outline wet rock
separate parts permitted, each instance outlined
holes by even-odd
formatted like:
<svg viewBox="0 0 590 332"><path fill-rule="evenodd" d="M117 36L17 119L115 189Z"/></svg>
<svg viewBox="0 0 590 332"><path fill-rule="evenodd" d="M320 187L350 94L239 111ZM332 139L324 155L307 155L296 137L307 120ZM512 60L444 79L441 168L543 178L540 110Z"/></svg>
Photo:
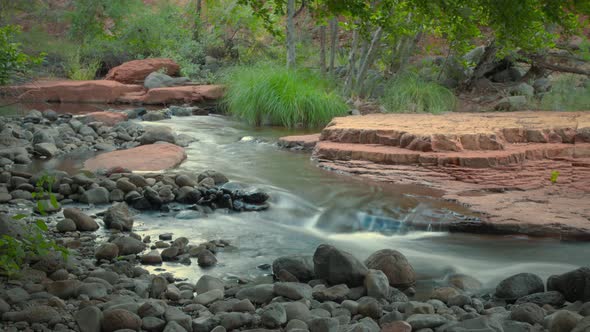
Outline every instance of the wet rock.
<svg viewBox="0 0 590 332"><path fill-rule="evenodd" d="M182 312L181 310L175 307L172 307L168 306L164 315L164 316L166 320L169 324L172 320L173 321L177 323L188 331L192 329L192 326L191 317Z"/></svg>
<svg viewBox="0 0 590 332"><path fill-rule="evenodd" d="M124 255L137 254L145 249L145 244L141 241L129 236L124 236L120 237L111 242L118 246L119 250L119 255Z"/></svg>
<svg viewBox="0 0 590 332"><path fill-rule="evenodd" d="M109 207L105 213L104 217L104 221L105 225L108 229L115 229L125 231L132 231L134 221L128 206L125 202L121 203L116 203Z"/></svg>
<svg viewBox="0 0 590 332"><path fill-rule="evenodd" d="M51 307L44 305L37 306L33 306L21 311L17 312L7 312L2 315L2 320L7 321L11 321L16 322L25 321L31 324L36 323L47 323L51 326L61 321L61 317L57 311Z"/></svg>
<svg viewBox="0 0 590 332"><path fill-rule="evenodd" d="M415 284L416 276L414 269L409 263L403 254L395 250L387 249L382 249L370 255L365 262L366 266L370 269L380 270L387 276L390 285L397 288L405 289Z"/></svg>
<svg viewBox="0 0 590 332"><path fill-rule="evenodd" d="M261 322L265 327L272 328L277 328L281 326L287 322L287 316L286 312L284 308L281 304L276 303L267 306L262 309L261 316Z"/></svg>
<svg viewBox="0 0 590 332"><path fill-rule="evenodd" d="M79 296L78 295L78 288L81 283L79 280L63 280L59 281L56 281L52 283L46 285L47 292L62 299L67 299Z"/></svg>
<svg viewBox="0 0 590 332"><path fill-rule="evenodd" d="M556 312L545 318L547 321L547 325L549 332L557 332L570 331L576 327L576 326L583 318L582 316L574 312L566 310L560 310Z"/></svg>
<svg viewBox="0 0 590 332"><path fill-rule="evenodd" d="M157 250L153 250L148 253L144 255L142 255L140 260L142 264L146 264L153 265L161 264L163 260L160 254Z"/></svg>
<svg viewBox="0 0 590 332"><path fill-rule="evenodd" d="M77 227L74 221L71 219L66 218L59 221L56 226L57 231L61 233L72 232L77 230Z"/></svg>
<svg viewBox="0 0 590 332"><path fill-rule="evenodd" d="M217 258L208 250L203 250L197 255L198 261L198 265L204 267L209 267L214 265L217 264Z"/></svg>
<svg viewBox="0 0 590 332"><path fill-rule="evenodd" d="M224 291L219 289L214 289L204 293L198 294L194 301L199 304L207 306L215 301L220 300L224 298Z"/></svg>
<svg viewBox="0 0 590 332"><path fill-rule="evenodd" d="M510 319L517 321L524 322L528 323L532 325L537 324L541 324L545 315L544 310L536 304L532 303L525 303L516 306L511 309Z"/></svg>
<svg viewBox="0 0 590 332"><path fill-rule="evenodd" d="M339 284L341 285L336 285L328 288L323 285L319 285L313 288L313 298L317 300L322 302L327 301L333 301L339 303L346 299L350 292L349 287L345 284Z"/></svg>
<svg viewBox="0 0 590 332"><path fill-rule="evenodd" d="M521 297L516 302L516 304L530 303L534 303L538 305L538 306L542 306L547 304L555 307L559 307L563 305L566 300L564 296L560 292L554 291L547 291L549 292L536 293Z"/></svg>
<svg viewBox="0 0 590 332"><path fill-rule="evenodd" d="M218 186L226 183L229 182L228 178L224 175L223 174L216 171L210 170L208 170L198 175L198 181L199 183L205 179L206 178L212 178L214 182L214 185Z"/></svg>
<svg viewBox="0 0 590 332"><path fill-rule="evenodd" d="M434 299L439 300L445 303L447 303L451 297L462 294L460 292L460 291L453 287L439 287L435 288L430 296L431 299Z"/></svg>
<svg viewBox="0 0 590 332"><path fill-rule="evenodd" d="M430 314L416 314L409 316L406 320L412 327L413 330L416 330L428 328L435 328L444 324L448 321L446 318L440 315Z"/></svg>
<svg viewBox="0 0 590 332"><path fill-rule="evenodd" d="M166 325L166 321L163 320L155 317L146 317L142 318L142 329L148 332L162 332L164 329Z"/></svg>
<svg viewBox="0 0 590 332"><path fill-rule="evenodd" d="M581 268L559 275L550 276L547 281L547 287L549 291L558 291L564 295L566 300L573 302L579 300L586 302L590 300L590 267L581 267Z"/></svg>
<svg viewBox="0 0 590 332"><path fill-rule="evenodd" d="M175 179L175 183L180 187L193 187L197 186L198 182L190 176L186 174L178 174Z"/></svg>
<svg viewBox="0 0 590 332"><path fill-rule="evenodd" d="M358 301L359 304L358 309L358 313L366 317L370 317L374 319L379 319L382 315L382 306L376 299L369 297L364 297Z"/></svg>
<svg viewBox="0 0 590 332"><path fill-rule="evenodd" d="M274 286L271 284L261 284L256 286L245 287L239 290L236 294L236 298L241 299L247 299L256 304L264 304L270 302L274 296Z"/></svg>
<svg viewBox="0 0 590 332"><path fill-rule="evenodd" d="M54 143L39 143L34 145L34 152L42 157L51 158L59 154L59 150Z"/></svg>
<svg viewBox="0 0 590 332"><path fill-rule="evenodd" d="M389 294L389 281L386 275L380 270L373 270L371 269L365 277L364 284L367 291L367 295L376 299L387 298Z"/></svg>
<svg viewBox="0 0 590 332"><path fill-rule="evenodd" d="M205 293L207 292L216 289L224 291L224 282L220 279L212 276L206 275L205 275L200 278L196 284L195 289L198 295L199 294Z"/></svg>
<svg viewBox="0 0 590 332"><path fill-rule="evenodd" d="M74 316L75 320L79 327L81 332L101 332L101 323L103 316L101 310L94 306L88 306L78 311Z"/></svg>
<svg viewBox="0 0 590 332"><path fill-rule="evenodd" d="M102 259L109 260L109 261L114 259L119 256L119 248L116 244L112 243L106 243L102 244L96 249L95 254L96 259L100 260Z"/></svg>
<svg viewBox="0 0 590 332"><path fill-rule="evenodd" d="M126 193L133 191L137 191L137 186L131 182L126 178L121 178L116 181L116 187Z"/></svg>
<svg viewBox="0 0 590 332"><path fill-rule="evenodd" d="M527 295L546 291L542 279L537 275L529 273L521 273L512 276L500 282L496 288L495 295L497 298L509 300L514 300Z"/></svg>
<svg viewBox="0 0 590 332"><path fill-rule="evenodd" d="M141 317L156 317L160 318L163 317L166 311L166 304L162 301L154 300L150 299L142 304L138 309L137 313Z"/></svg>
<svg viewBox="0 0 590 332"><path fill-rule="evenodd" d="M162 293L166 290L168 283L168 282L164 277L160 276L157 276L152 279L150 297L155 298L159 298Z"/></svg>
<svg viewBox="0 0 590 332"><path fill-rule="evenodd" d="M76 225L77 230L82 231L96 231L99 227L95 220L78 209L74 208L65 208L63 211L64 217L73 221Z"/></svg>
<svg viewBox="0 0 590 332"><path fill-rule="evenodd" d="M291 256L285 256L277 258L273 261L272 268L275 275L279 273L282 270L286 271L292 275L298 280L302 282L306 282L314 278L314 267L312 257L309 256L293 255Z"/></svg>
<svg viewBox="0 0 590 332"><path fill-rule="evenodd" d="M301 283L287 282L280 282L274 284L274 292L276 295L283 296L292 300L308 299L312 299L312 289L309 285Z"/></svg>
<svg viewBox="0 0 590 332"><path fill-rule="evenodd" d="M176 143L175 135L171 128L164 126L156 126L152 127L147 127L143 135L138 139L142 145L153 144L157 142L167 142L172 144Z"/></svg>
<svg viewBox="0 0 590 332"><path fill-rule="evenodd" d="M333 318L314 318L309 322L309 326L310 332L338 332L339 330L339 322L337 319Z"/></svg>
<svg viewBox="0 0 590 332"><path fill-rule="evenodd" d="M338 249L329 245L323 244L318 247L315 252L313 257L315 277L326 280L331 284L346 284L349 286L359 286L363 284L364 278L368 271L364 265L349 253Z"/></svg>
<svg viewBox="0 0 590 332"><path fill-rule="evenodd" d="M269 199L269 195L266 193L262 191L257 189L257 190L250 191L242 194L240 197L244 202L251 204L261 204L265 202Z"/></svg>
<svg viewBox="0 0 590 332"><path fill-rule="evenodd" d="M106 310L103 314L103 318L101 322L103 332L113 332L118 330L127 329L137 331L141 328L142 322L139 316L133 313L123 309L112 309Z"/></svg>
<svg viewBox="0 0 590 332"><path fill-rule="evenodd" d="M453 274L447 277L448 284L454 287L462 290L473 291L478 290L482 288L482 283L478 280L471 276L463 274Z"/></svg>
<svg viewBox="0 0 590 332"><path fill-rule="evenodd" d="M85 191L80 198L80 201L90 204L108 204L110 201L110 195L107 189L102 187L98 187Z"/></svg>
<svg viewBox="0 0 590 332"><path fill-rule="evenodd" d="M296 319L307 322L311 318L311 313L308 307L303 303L299 301L294 302L284 303L285 312L286 310L287 320L290 321Z"/></svg>

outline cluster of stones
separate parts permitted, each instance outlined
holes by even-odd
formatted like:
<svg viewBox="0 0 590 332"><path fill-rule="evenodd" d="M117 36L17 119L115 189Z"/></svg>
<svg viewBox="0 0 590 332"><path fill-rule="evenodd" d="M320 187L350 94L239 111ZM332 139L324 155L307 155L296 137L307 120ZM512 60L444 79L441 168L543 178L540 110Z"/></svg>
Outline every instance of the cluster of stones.
<svg viewBox="0 0 590 332"><path fill-rule="evenodd" d="M267 283L248 282L244 285L230 279L224 280L206 274L197 281L179 280L169 273L154 275L136 265L138 260L114 255L107 257L98 255L108 243L98 248L96 260L84 250L96 246L92 235L79 235L79 249L72 250L67 260L58 254L39 257L23 271L21 279L4 281L0 290L1 328L6 331L58 331L107 332L120 331L177 332L219 332L236 330L251 331L331 332L348 331L386 332L415 331L519 331L582 332L590 327L589 287L590 269L584 268L549 278L546 288L540 277L530 273L521 273L505 279L491 292L482 291L479 281L464 275L453 275L446 279L446 285L435 289L427 301L411 300L416 274L406 258L396 250L386 249L375 252L362 263L349 253L328 245L320 245L312 256L287 256L276 259L272 265L276 281ZM171 242L179 248L186 245L183 237ZM210 246L227 245L225 241L213 241ZM162 238L171 240L171 236L164 234Z"/></svg>
<svg viewBox="0 0 590 332"><path fill-rule="evenodd" d="M34 157L51 158L73 152L98 151L110 151L132 148L141 145L152 144L158 142L166 142L182 146L186 146L195 140L189 136L184 134L176 135L169 127L149 127L145 128L139 123L126 120L143 115L149 117L152 113L157 114L157 119L162 114L192 114L194 107L179 107L159 112L147 112L141 109L137 109L120 112L98 112L79 117L74 117L69 114L58 114L51 110L41 112L32 110L24 118L6 117L0 117L0 168L10 167L14 164L28 165Z"/></svg>

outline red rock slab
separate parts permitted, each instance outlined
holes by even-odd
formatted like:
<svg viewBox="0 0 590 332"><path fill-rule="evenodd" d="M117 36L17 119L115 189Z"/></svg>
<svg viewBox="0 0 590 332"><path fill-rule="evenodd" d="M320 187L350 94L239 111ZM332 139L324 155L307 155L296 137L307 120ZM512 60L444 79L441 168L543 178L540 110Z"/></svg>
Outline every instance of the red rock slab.
<svg viewBox="0 0 590 332"><path fill-rule="evenodd" d="M224 87L221 85L200 85L196 86L186 86L157 88L151 89L145 92L139 92L129 93L118 98L118 101L122 103L143 104L163 104L190 103L201 102L211 100L217 100L223 97L224 91Z"/></svg>
<svg viewBox="0 0 590 332"><path fill-rule="evenodd" d="M159 144L154 144L144 145L129 149L110 152L102 154L88 160L84 164L84 168L93 171L100 169L110 169L115 167L119 167L135 171L160 171L176 167L184 161L187 157L185 151L182 147L168 143L163 143Z"/></svg>
<svg viewBox="0 0 590 332"><path fill-rule="evenodd" d="M311 134L309 135L297 135L281 137L278 142L279 146L283 148L292 149L299 149L307 151L312 151L318 142L319 142L320 134Z"/></svg>
<svg viewBox="0 0 590 332"><path fill-rule="evenodd" d="M358 160L374 162L378 164L409 165L419 165L428 166L432 165L447 166L451 165L472 168L492 168L501 166L522 164L527 160L536 160L566 158L590 158L590 143L570 144L557 143L551 144L534 143L516 144L509 144L505 150L487 151L439 152L422 152L384 145L370 144L357 144L339 143L327 141L319 141L314 150L314 158L328 160Z"/></svg>
<svg viewBox="0 0 590 332"><path fill-rule="evenodd" d="M407 149L426 152L431 151L438 152L472 150L504 150L509 143L571 143L590 142L590 112L552 112L538 111L536 112L503 112L479 113L451 113L442 115L422 114L373 114L362 116L340 117L334 118L321 134L321 140L343 143L364 144L377 144L395 146Z"/></svg>
<svg viewBox="0 0 590 332"><path fill-rule="evenodd" d="M57 80L59 81L42 81L19 86L5 87L0 90L2 94L19 95L18 99L23 102L42 102L77 103L115 103L119 97L124 94L143 91L143 87L139 85L128 85L113 81L103 80L81 81Z"/></svg>
<svg viewBox="0 0 590 332"><path fill-rule="evenodd" d="M78 119L85 123L96 122L101 122L108 126L113 126L119 123L127 120L128 118L127 114L122 112L116 112L105 111L101 112L94 112L86 114Z"/></svg>
<svg viewBox="0 0 590 332"><path fill-rule="evenodd" d="M135 60L123 63L119 66L112 68L107 74L105 78L107 80L111 80L127 84L142 84L145 79L150 73L164 69L167 75L172 76L178 76L181 67L171 59L167 58L150 58L152 59Z"/></svg>

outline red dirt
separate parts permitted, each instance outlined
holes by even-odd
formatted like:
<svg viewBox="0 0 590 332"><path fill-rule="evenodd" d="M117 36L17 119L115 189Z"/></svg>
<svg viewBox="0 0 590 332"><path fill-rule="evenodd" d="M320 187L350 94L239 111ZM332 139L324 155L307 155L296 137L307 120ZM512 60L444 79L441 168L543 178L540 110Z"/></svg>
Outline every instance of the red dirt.
<svg viewBox="0 0 590 332"><path fill-rule="evenodd" d="M185 151L182 147L168 143L160 143L154 144L144 145L130 149L110 152L102 154L88 160L84 164L84 168L88 170L94 171L98 169L110 169L115 167L119 167L135 171L160 171L176 167L184 161L187 157Z"/></svg>

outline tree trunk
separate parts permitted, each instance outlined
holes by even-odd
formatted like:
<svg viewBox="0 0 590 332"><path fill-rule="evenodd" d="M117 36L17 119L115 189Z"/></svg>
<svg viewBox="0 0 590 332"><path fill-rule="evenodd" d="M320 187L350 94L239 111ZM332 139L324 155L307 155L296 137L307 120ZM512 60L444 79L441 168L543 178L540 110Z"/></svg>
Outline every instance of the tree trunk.
<svg viewBox="0 0 590 332"><path fill-rule="evenodd" d="M331 44L330 63L329 72L333 74L334 68L335 58L337 46L338 32L338 21L336 17L335 17L330 21L331 37Z"/></svg>
<svg viewBox="0 0 590 332"><path fill-rule="evenodd" d="M355 88L359 94L362 90L363 85L369 66L373 63L377 48L382 36L383 31L382 27L378 27L374 34L370 44L360 64L358 74L356 80Z"/></svg>
<svg viewBox="0 0 590 332"><path fill-rule="evenodd" d="M325 76L326 70L326 27L327 26L324 25L320 26L320 71L323 77L324 74Z"/></svg>
<svg viewBox="0 0 590 332"><path fill-rule="evenodd" d="M359 37L359 33L356 28L353 32L351 49L348 58L348 65L344 91L345 95L348 95L351 91L353 82L353 78L355 74L356 62L357 53L358 49Z"/></svg>
<svg viewBox="0 0 590 332"><path fill-rule="evenodd" d="M202 0L196 0L196 9L198 17L200 18L200 17L202 10Z"/></svg>
<svg viewBox="0 0 590 332"><path fill-rule="evenodd" d="M295 4L295 0L288 0L287 5L287 29L286 33L287 37L286 39L287 45L287 68L295 68L295 40L294 36L295 32L294 24Z"/></svg>

